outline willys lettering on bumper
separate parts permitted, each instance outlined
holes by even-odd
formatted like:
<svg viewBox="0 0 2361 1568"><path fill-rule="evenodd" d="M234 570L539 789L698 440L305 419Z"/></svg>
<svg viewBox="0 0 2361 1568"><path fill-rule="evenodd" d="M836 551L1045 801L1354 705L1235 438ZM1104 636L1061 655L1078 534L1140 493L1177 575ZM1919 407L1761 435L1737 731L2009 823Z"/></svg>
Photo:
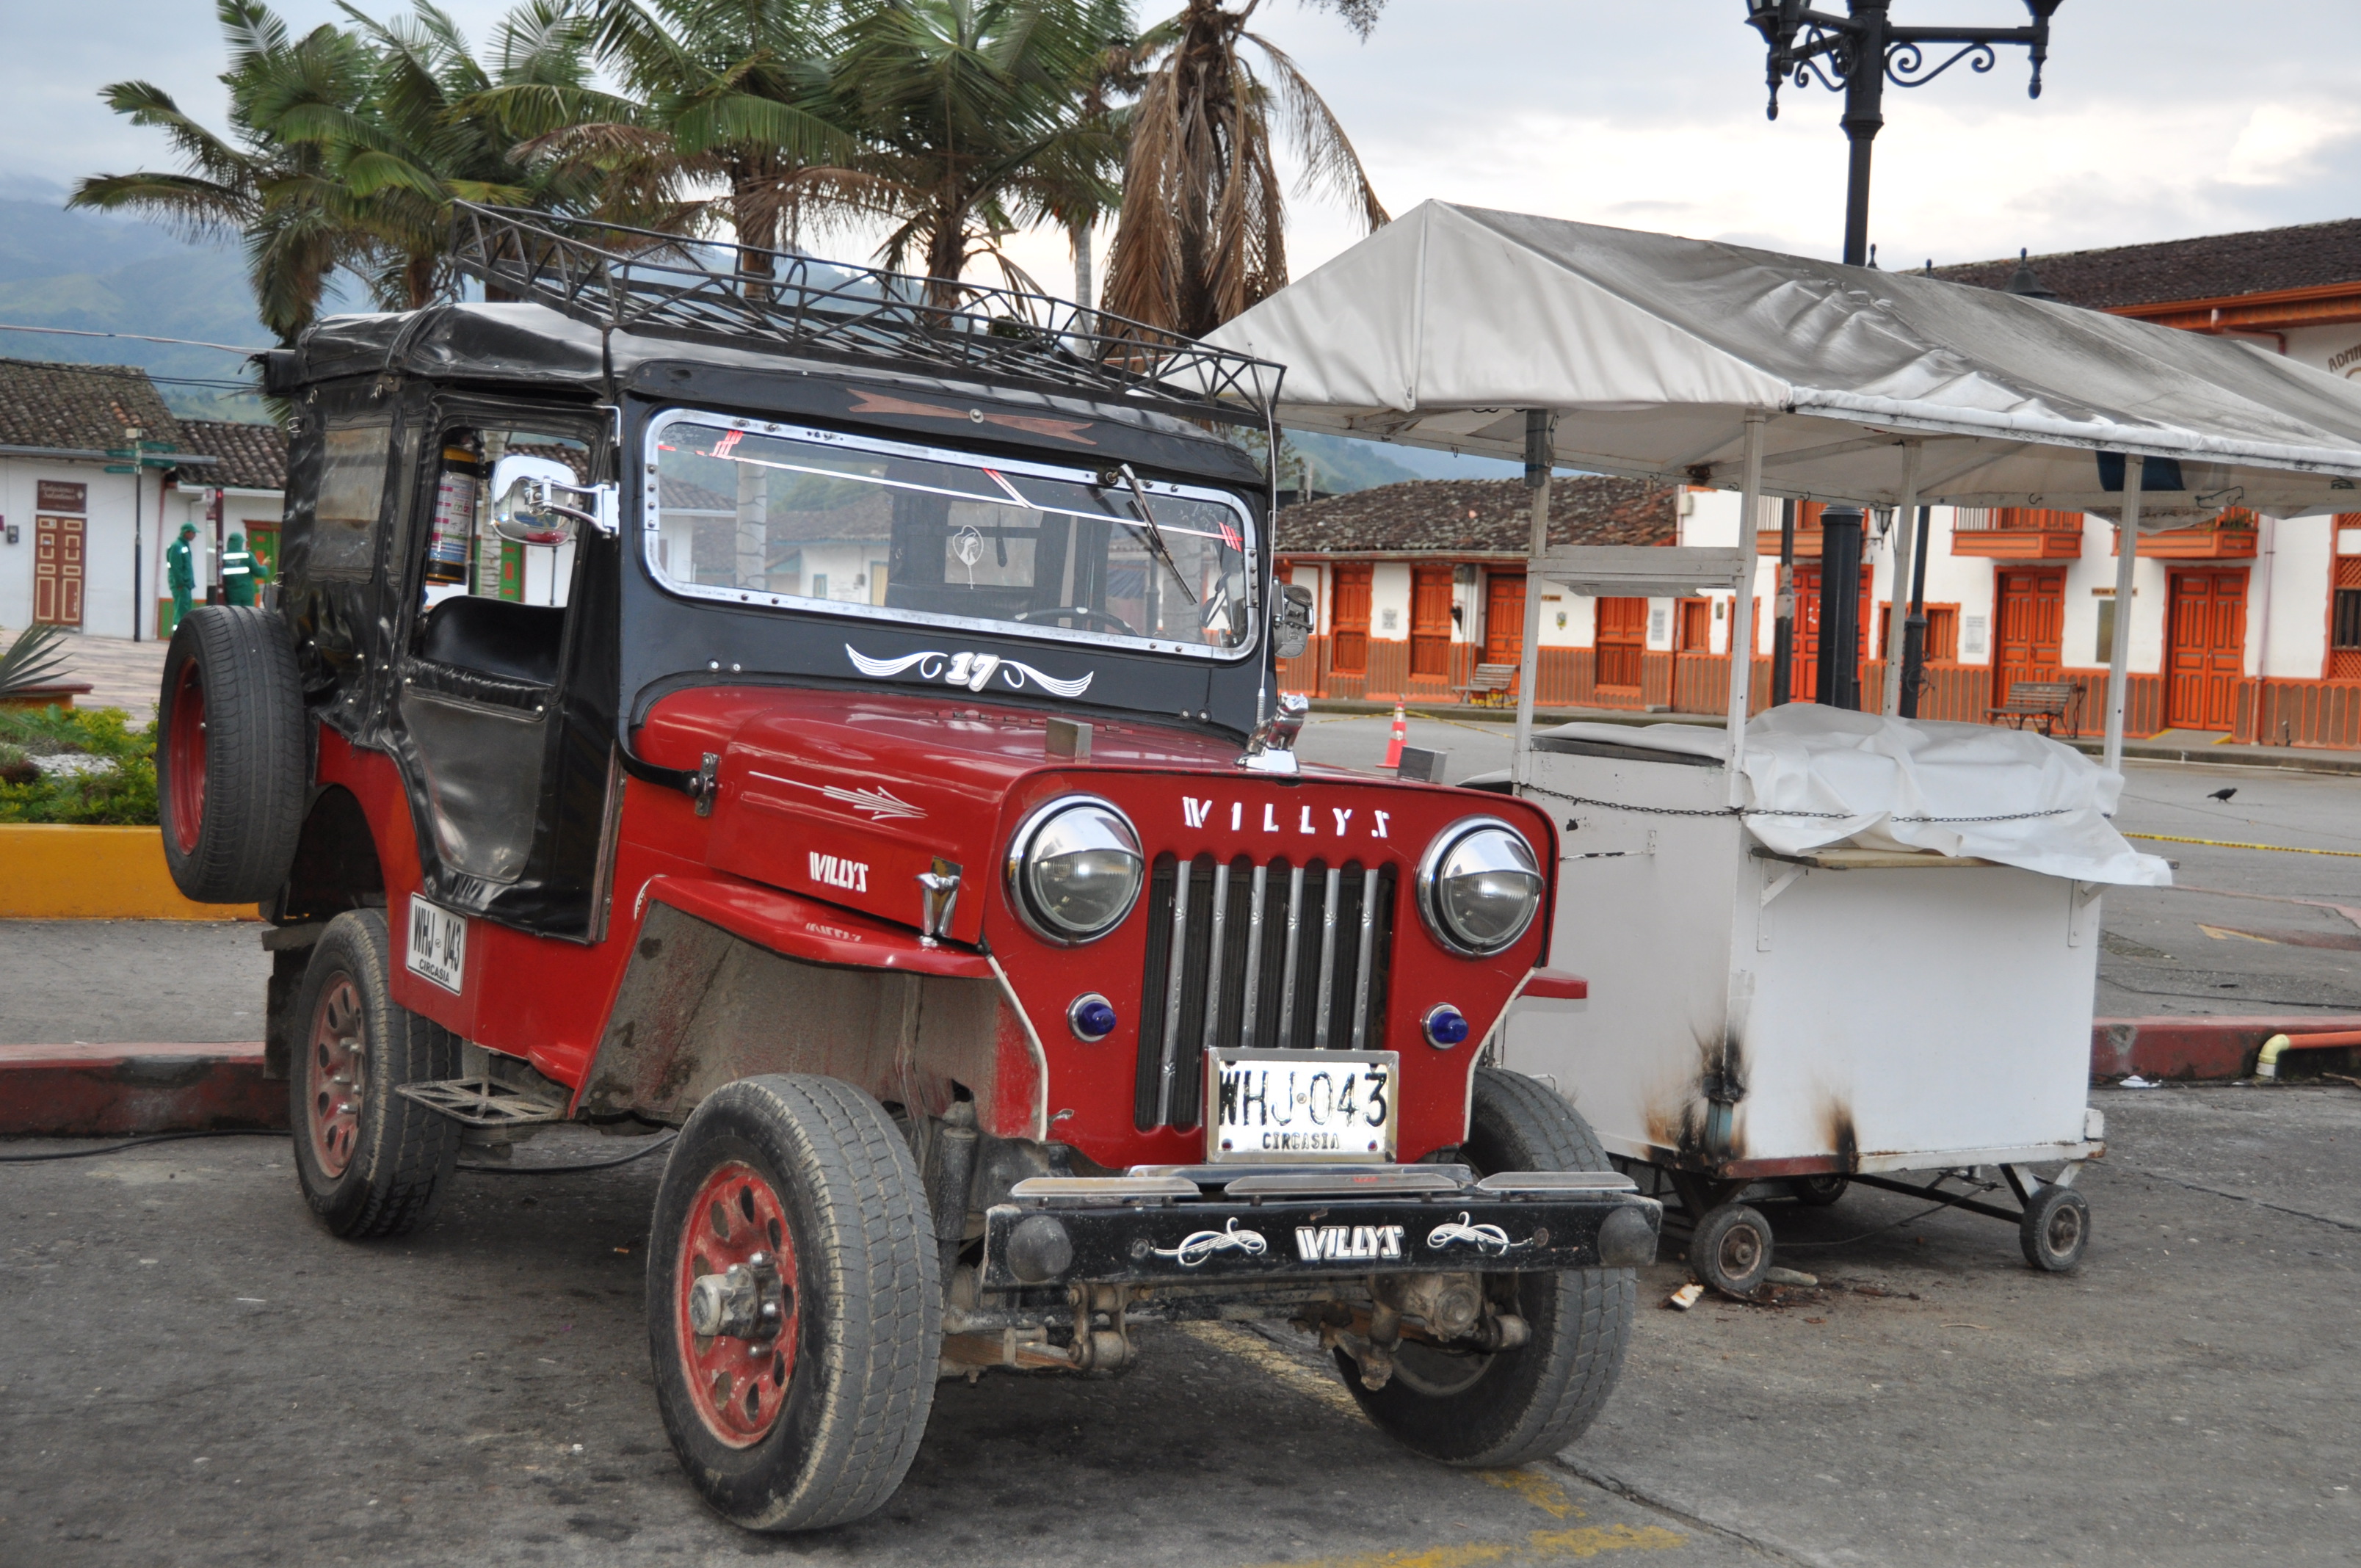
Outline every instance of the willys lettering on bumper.
<svg viewBox="0 0 2361 1568"><path fill-rule="evenodd" d="M1105 1198L1082 1193L1020 1196L988 1210L981 1284L990 1289L1080 1283L1291 1280L1469 1269L1511 1273L1637 1266L1654 1260L1662 1205L1633 1191L1625 1179L1602 1175L1595 1186L1524 1193L1488 1191L1473 1182L1439 1191L1399 1196L1309 1195L1266 1199Z"/></svg>

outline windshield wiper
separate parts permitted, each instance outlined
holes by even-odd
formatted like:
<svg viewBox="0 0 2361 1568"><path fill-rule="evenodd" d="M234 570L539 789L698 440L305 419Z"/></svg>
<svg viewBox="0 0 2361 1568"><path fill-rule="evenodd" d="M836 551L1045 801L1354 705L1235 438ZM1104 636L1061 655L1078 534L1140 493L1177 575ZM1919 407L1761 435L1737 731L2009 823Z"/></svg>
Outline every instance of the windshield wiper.
<svg viewBox="0 0 2361 1568"><path fill-rule="evenodd" d="M1150 511L1144 488L1128 463L1123 463L1115 471L1126 482L1144 526L1144 536L1151 554L1166 567L1191 606L1198 603L1198 597L1179 570L1170 553L1160 531Z"/></svg>

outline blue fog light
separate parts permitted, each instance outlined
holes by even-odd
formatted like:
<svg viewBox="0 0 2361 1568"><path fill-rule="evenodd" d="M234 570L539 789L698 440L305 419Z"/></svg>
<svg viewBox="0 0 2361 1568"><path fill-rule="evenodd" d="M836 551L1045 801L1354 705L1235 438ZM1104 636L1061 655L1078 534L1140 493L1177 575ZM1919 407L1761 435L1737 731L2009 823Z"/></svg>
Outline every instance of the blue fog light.
<svg viewBox="0 0 2361 1568"><path fill-rule="evenodd" d="M1467 1019L1455 1007L1447 1003L1437 1005L1427 1013L1423 1020L1423 1031L1429 1043L1438 1048L1448 1049L1463 1043L1468 1038L1470 1030Z"/></svg>
<svg viewBox="0 0 2361 1568"><path fill-rule="evenodd" d="M1119 1020L1115 1009L1104 997L1096 993L1086 993L1075 999L1069 1008L1070 1026L1076 1036L1086 1042L1096 1042L1104 1038L1115 1029Z"/></svg>

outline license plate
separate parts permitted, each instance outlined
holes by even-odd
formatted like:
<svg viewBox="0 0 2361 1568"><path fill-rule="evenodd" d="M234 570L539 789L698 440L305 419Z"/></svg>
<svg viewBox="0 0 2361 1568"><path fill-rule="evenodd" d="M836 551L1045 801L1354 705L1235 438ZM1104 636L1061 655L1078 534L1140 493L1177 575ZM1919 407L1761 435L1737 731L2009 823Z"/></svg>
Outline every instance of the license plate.
<svg viewBox="0 0 2361 1568"><path fill-rule="evenodd" d="M462 993L467 928L465 918L414 896L409 900L409 928L405 960L408 970L455 994Z"/></svg>
<svg viewBox="0 0 2361 1568"><path fill-rule="evenodd" d="M1399 1053L1388 1052L1216 1050L1207 1056L1207 1157L1213 1161L1284 1160L1389 1161L1396 1148Z"/></svg>

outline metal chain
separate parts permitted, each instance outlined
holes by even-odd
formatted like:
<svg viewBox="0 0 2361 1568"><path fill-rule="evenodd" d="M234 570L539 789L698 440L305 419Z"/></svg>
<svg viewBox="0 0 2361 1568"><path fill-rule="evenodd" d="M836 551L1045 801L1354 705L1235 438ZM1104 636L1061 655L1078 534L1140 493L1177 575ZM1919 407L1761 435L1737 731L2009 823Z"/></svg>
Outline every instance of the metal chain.
<svg viewBox="0 0 2361 1568"><path fill-rule="evenodd" d="M1609 808L1641 814L1673 817L1776 817L1841 820L1874 814L1862 812L1812 811L1754 807L1701 808L1671 808L1568 796L1565 798L1575 805ZM1888 817L1888 820L1902 823L1978 823L2026 820L2068 814L2076 808L2061 807L2026 812L1976 816L1904 815Z"/></svg>

